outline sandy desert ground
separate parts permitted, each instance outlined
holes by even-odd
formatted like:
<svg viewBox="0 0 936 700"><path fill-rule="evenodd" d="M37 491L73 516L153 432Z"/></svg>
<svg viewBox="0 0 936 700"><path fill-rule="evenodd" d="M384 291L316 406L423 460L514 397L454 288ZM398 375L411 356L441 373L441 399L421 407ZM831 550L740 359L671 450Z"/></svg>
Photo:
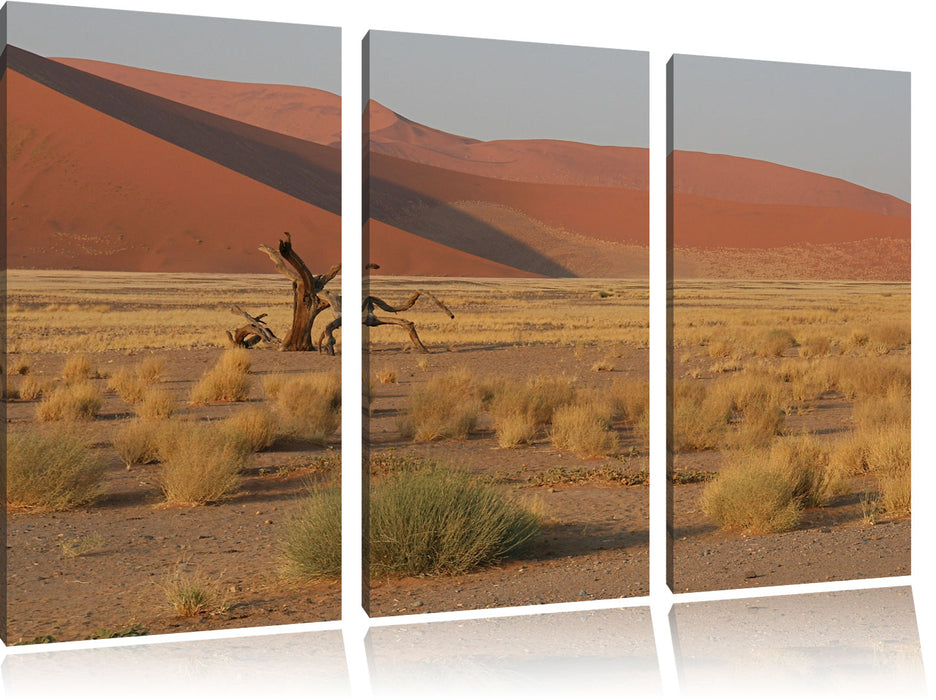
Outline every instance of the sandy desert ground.
<svg viewBox="0 0 936 700"><path fill-rule="evenodd" d="M340 357L251 349L250 391L246 401L192 404L189 400L193 385L224 353L224 331L241 324L229 308L233 301L256 314L267 310L271 327L282 333L291 318L289 282L277 276L182 275L9 271L8 276L8 389L17 392L29 378L51 389L63 383L62 372L67 360L83 354L91 360L91 383L104 398L96 419L77 423L105 467L100 499L78 509L55 513L16 511L8 513L8 644L38 639L75 640L91 636L145 631L150 634L338 619L340 612L340 587L336 581L296 583L282 580L279 542L284 524L303 501L311 483L329 483L340 479L340 433L333 434L324 447L297 438L284 438L249 458L238 488L230 497L201 507L167 506L159 484L161 464L134 464L128 470L112 445L117 432L135 418L135 407L108 388L109 381L124 368L135 368L145 361L161 361L163 372L157 384L176 400L176 418L200 421L220 421L246 407L272 404L263 383L272 375L289 378L309 372L330 372L339 367ZM175 615L162 588L174 573L206 578L219 596L208 612L190 617ZM9 434L46 428L65 429L65 422L43 424L36 419L40 399L15 398L15 392L5 404ZM93 543L90 552L69 556L80 543Z"/></svg>
<svg viewBox="0 0 936 700"><path fill-rule="evenodd" d="M720 529L701 505L706 483L672 485L672 583L675 593L910 574L910 292L908 283L832 282L765 282L679 281L675 282L672 376L676 392L673 426L672 468L720 475L730 461L752 464L778 444L804 439L816 447L815 462L824 466L827 481L821 504L805 508L798 523L783 533L753 532L748 528ZM727 420L691 421L689 414L715 416L728 401ZM896 470L895 487L887 486L888 470Z"/></svg>
<svg viewBox="0 0 936 700"><path fill-rule="evenodd" d="M648 594L648 447L646 437L634 423L618 417L612 427L619 444L605 456L583 457L554 445L544 427L530 444L508 449L498 445L492 411L482 411L477 426L466 439L419 442L402 436L398 426L411 393L436 377L455 371L467 372L478 386L504 380L529 381L543 376L568 378L578 392L608 392L619 382L646 383L648 367L647 283L622 280L547 280L375 278L370 293L397 304L417 289L430 291L453 311L455 319L448 318L424 298L412 310L397 314L414 321L429 354L414 353L404 329L386 325L372 330L368 367L371 378L370 452L372 456L420 457L467 470L501 489L508 497L534 506L543 516L543 529L525 553L475 572L445 577L376 577L371 580L370 611L373 616L638 596Z"/></svg>

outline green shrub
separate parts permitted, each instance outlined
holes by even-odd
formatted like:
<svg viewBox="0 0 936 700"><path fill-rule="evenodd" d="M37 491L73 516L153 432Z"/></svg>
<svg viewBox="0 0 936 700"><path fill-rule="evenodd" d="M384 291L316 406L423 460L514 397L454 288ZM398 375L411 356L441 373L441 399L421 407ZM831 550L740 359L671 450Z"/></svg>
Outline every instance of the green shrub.
<svg viewBox="0 0 936 700"><path fill-rule="evenodd" d="M284 562L283 571L287 578L307 579L338 578L341 572L341 492L339 487L314 488L297 514L287 522L280 540L280 550Z"/></svg>
<svg viewBox="0 0 936 700"><path fill-rule="evenodd" d="M520 504L505 497L493 487L482 484L467 473L423 462L414 468L392 474L375 482L370 500L370 567L373 575L411 575L461 573L500 559L516 552L533 538L539 529L539 520L536 514Z"/></svg>

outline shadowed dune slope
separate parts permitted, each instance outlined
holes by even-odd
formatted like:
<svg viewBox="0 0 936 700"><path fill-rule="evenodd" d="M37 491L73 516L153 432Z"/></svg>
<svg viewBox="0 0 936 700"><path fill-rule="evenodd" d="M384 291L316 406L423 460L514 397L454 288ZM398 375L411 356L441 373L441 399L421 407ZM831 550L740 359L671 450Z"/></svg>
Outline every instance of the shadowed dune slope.
<svg viewBox="0 0 936 700"><path fill-rule="evenodd" d="M369 223L369 248L365 252L369 260L380 265L378 275L403 275L468 277L495 277L500 278L541 277L532 273L496 263L423 238L372 219Z"/></svg>
<svg viewBox="0 0 936 700"><path fill-rule="evenodd" d="M606 187L558 185L501 180L462 173L371 152L369 160L369 214L374 219L448 247L531 273L557 277L580 276L585 269L602 276L613 276L612 265L602 265L603 259L595 256L605 243L617 243L623 247L646 246L648 239L648 195L646 191ZM518 213L513 222L533 222L544 232L558 233L570 240L575 236L586 245L561 259L554 247L555 236L530 236L509 226L508 217L478 216L480 210Z"/></svg>
<svg viewBox="0 0 936 700"><path fill-rule="evenodd" d="M297 198L333 213L340 213L340 152L335 149L259 128L140 91L10 46L7 51L8 68L98 111Z"/></svg>
<svg viewBox="0 0 936 700"><path fill-rule="evenodd" d="M245 83L190 77L94 60L63 58L51 59L80 70L130 87L224 117L314 143L330 146L340 146L341 112L340 96L329 92L307 87Z"/></svg>
<svg viewBox="0 0 936 700"><path fill-rule="evenodd" d="M340 217L112 117L11 70L6 73L9 102L8 125L8 251L10 267L140 271L271 272L270 260L256 249L260 243L274 245L283 231L291 231L295 246L313 271L325 270L340 259ZM190 124L193 133L199 133L199 124Z"/></svg>

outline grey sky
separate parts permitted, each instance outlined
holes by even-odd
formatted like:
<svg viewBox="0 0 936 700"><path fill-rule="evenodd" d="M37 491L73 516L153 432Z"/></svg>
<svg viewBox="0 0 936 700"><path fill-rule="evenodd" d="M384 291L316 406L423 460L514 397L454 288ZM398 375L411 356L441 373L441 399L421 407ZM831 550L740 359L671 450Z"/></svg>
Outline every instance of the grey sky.
<svg viewBox="0 0 936 700"><path fill-rule="evenodd" d="M833 176L910 201L910 73L785 63L677 55L674 60L674 129L672 146L678 149L750 157Z"/></svg>
<svg viewBox="0 0 936 700"><path fill-rule="evenodd" d="M371 31L370 36L370 97L407 118L445 131L482 140L549 138L605 145L647 147L649 139L649 55L643 52L376 31Z"/></svg>
<svg viewBox="0 0 936 700"><path fill-rule="evenodd" d="M340 29L292 24L71 7L12 2L7 5L8 43L42 56L94 59L179 74L232 81L309 86L340 94Z"/></svg>

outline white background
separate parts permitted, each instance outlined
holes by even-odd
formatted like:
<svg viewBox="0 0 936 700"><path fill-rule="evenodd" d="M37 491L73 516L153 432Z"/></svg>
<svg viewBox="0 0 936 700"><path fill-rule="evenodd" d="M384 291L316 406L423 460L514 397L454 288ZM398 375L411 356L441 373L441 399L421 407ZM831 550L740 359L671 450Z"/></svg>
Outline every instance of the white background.
<svg viewBox="0 0 936 700"><path fill-rule="evenodd" d="M582 0L571 2L480 0L465 2L418 0L337 0L322 2L183 0L93 2L98 7L339 26L342 30L344 183L360 183L360 140L352 136L360 131L360 41L368 29L446 34L650 51L651 74L651 340L653 349L651 364L653 433L651 439L654 469L662 468L664 412L665 178L665 63L673 53L680 53L908 71L912 72L913 194L914 485L913 588L927 671L936 673L931 657L936 643L936 593L932 571L934 512L928 501L934 493L933 465L928 440L933 373L931 368L932 334L926 323L932 318L933 278L928 266L933 260L932 174L934 109L933 3L892 0L888 2L787 1L781 2L677 1L629 3ZM359 591L358 553L360 510L358 498L346 497L361 488L358 470L345 468L345 484L345 591ZM360 192L356 187L344 187L344 293L352 297L359 275ZM362 639L368 623L352 594L344 599L344 630L355 695L367 692L365 659L353 642ZM344 407L345 465L359 464L360 396L355 382L347 381ZM663 557L653 558L651 603L658 624L674 599L663 586ZM663 491L660 478L651 489L654 555L662 555ZM662 649L660 659L667 695L674 689L672 657ZM342 360L346 378L359 376L359 358L347 353ZM360 328L350 323L343 330L345 348L359 342ZM804 585L786 591L828 590L828 586ZM191 696L212 692L191 688Z"/></svg>

